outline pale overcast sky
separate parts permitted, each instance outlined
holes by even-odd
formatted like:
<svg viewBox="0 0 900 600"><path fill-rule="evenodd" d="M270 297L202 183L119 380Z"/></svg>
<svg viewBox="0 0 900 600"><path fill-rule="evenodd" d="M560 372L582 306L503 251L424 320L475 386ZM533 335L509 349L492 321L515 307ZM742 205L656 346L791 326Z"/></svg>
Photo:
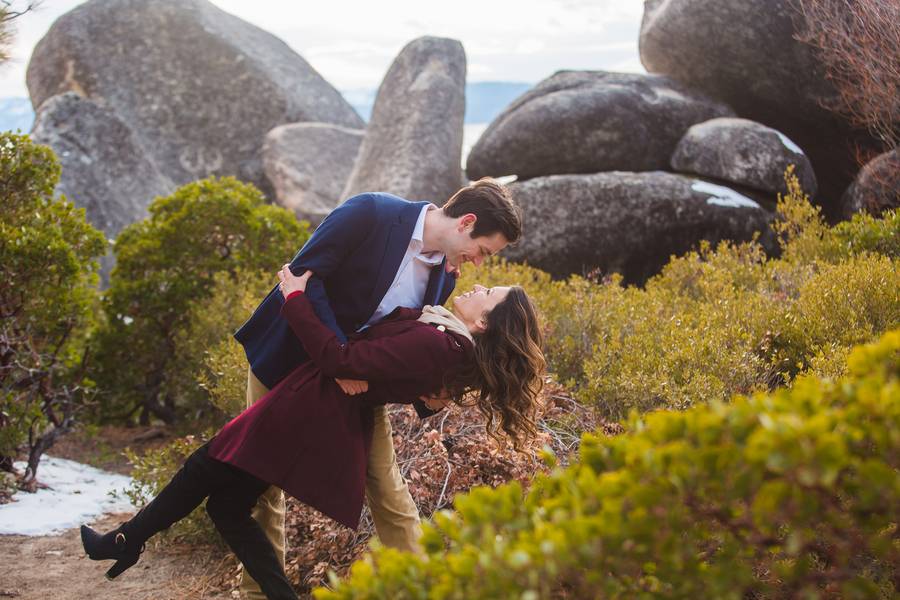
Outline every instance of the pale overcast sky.
<svg viewBox="0 0 900 600"><path fill-rule="evenodd" d="M342 90L376 88L394 57L406 43L425 34L459 39L465 47L468 61L468 81L520 81L535 83L562 69L595 69L631 72L644 72L638 57L638 35L643 6L642 0L458 0L452 2L433 0L327 0L320 2L261 0L212 0L215 5L280 37L319 71L332 85ZM37 11L19 18L12 60L0 68L0 97L27 96L25 69L32 50L56 18L80 4L84 0L44 0Z"/></svg>

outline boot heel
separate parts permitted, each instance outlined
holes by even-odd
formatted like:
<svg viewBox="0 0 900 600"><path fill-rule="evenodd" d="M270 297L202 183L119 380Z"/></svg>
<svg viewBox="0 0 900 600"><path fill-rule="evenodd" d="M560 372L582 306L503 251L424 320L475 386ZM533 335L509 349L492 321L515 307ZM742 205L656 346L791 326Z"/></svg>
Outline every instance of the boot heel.
<svg viewBox="0 0 900 600"><path fill-rule="evenodd" d="M139 558L139 553L131 556L127 556L120 559L107 571L105 575L108 580L113 580L135 564Z"/></svg>
<svg viewBox="0 0 900 600"><path fill-rule="evenodd" d="M86 526L81 526L81 538L84 549L90 559L95 560L101 560L116 559L116 563L106 572L106 579L114 579L137 562L144 549L143 543L138 548L128 540L121 527L107 534L101 534Z"/></svg>

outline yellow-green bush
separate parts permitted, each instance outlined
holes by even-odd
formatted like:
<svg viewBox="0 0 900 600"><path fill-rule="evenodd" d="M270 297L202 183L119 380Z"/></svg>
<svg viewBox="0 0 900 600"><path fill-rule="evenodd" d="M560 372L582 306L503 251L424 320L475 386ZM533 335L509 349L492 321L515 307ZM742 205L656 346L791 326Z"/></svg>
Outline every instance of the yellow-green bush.
<svg viewBox="0 0 900 600"><path fill-rule="evenodd" d="M722 246L713 253L701 251L673 261L659 276L650 280L644 290L631 291L628 306L620 307L614 335L597 342L592 356L584 363L585 380L579 395L584 401L597 404L608 416L621 417L633 408L645 410L657 407L684 408L697 401L725 400L735 393L749 393L783 383L812 365L836 375L834 363L828 366L828 353L844 357L851 346L871 340L900 322L900 261L881 255L864 253L835 263L811 263L790 271L793 276L790 286L785 285L784 264L756 260L746 246Z"/></svg>
<svg viewBox="0 0 900 600"><path fill-rule="evenodd" d="M579 463L538 477L525 496L518 484L476 489L454 501L456 512L443 511L425 528L423 557L379 547L352 568L349 578L315 594L321 600L373 598L400 599L551 598L892 598L898 592L900 487L900 330L893 330L875 344L855 349L849 360L850 375L839 381L803 376L791 388L678 411L661 411L629 417L628 433L615 437L585 434Z"/></svg>
<svg viewBox="0 0 900 600"><path fill-rule="evenodd" d="M608 308L616 306L624 290L620 284L621 278L616 277L605 285L597 285L586 279L575 276L566 281L553 281L548 273L525 265L513 263L501 259L487 263L485 267L477 269L465 269L456 286L456 292L460 293L470 290L475 283L487 286L521 285L537 306L545 331L545 351L550 368L562 381L574 381L582 375L582 362L590 356L597 340L601 339L608 327Z"/></svg>
<svg viewBox="0 0 900 600"><path fill-rule="evenodd" d="M781 337L782 357L787 362L795 362L803 369L810 359L826 351L846 354L848 347L872 340L883 332L900 324L900 260L881 255L864 253L834 264L818 263L814 273L798 287L796 299L786 311Z"/></svg>
<svg viewBox="0 0 900 600"><path fill-rule="evenodd" d="M822 219L820 208L813 205L801 188L791 165L784 176L788 191L784 197L780 195L777 210L781 218L774 223L773 227L782 240L782 260L794 264L810 263L814 261L837 262L852 255L867 252L873 252L900 259L900 210L886 211L880 218L864 213L855 214L852 219L829 228Z"/></svg>
<svg viewBox="0 0 900 600"><path fill-rule="evenodd" d="M642 288L623 288L616 276L597 284L579 277L554 282L544 273L527 267L498 262L467 272L458 284L464 290L477 280L489 284L520 283L529 292L544 317L548 364L559 379L575 388L581 401L598 407L606 417L621 418L632 409L646 410L658 407L685 408L696 402L725 401L733 395L773 388L810 369L823 375L840 376L849 349L900 325L900 211L888 212L881 219L859 214L851 221L829 228L796 184L796 177L787 177L791 193L780 200L775 231L782 243L782 256L768 259L759 243L703 245L696 251L674 259Z"/></svg>
<svg viewBox="0 0 900 600"><path fill-rule="evenodd" d="M747 393L767 387L773 376L764 356L756 347L772 326L776 311L767 298L756 290L764 264L762 254L753 246L730 246L723 244L714 252L707 248L671 262L662 274L650 280L645 289L631 289L623 296L624 304L611 311L615 316L609 335L595 344L593 355L584 363L585 379L580 394L583 400L596 404L607 416L622 417L632 408L645 410L657 407L686 408L696 399L726 399L735 393Z"/></svg>

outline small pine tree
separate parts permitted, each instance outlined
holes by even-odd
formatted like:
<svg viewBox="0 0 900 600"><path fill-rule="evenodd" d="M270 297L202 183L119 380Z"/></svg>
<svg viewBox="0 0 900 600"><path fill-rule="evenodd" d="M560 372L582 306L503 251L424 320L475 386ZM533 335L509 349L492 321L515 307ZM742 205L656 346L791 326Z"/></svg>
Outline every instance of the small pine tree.
<svg viewBox="0 0 900 600"><path fill-rule="evenodd" d="M85 220L84 209L77 209L63 198L54 199L53 193L60 176L60 166L50 148L33 144L28 136L2 133L0 137L0 196L3 200L3 219L0 223L0 387L0 412L6 425L0 429L0 462L9 470L10 458L27 442L29 460L24 482L33 483L40 456L53 445L58 436L70 430L90 384L81 375L85 360L85 340L96 307L97 257L105 252L105 237Z"/></svg>
<svg viewBox="0 0 900 600"><path fill-rule="evenodd" d="M292 212L265 203L264 195L251 185L229 178L210 178L182 186L170 196L156 199L149 208L151 216L122 230L114 246L116 262L103 303L105 320L96 338L97 366L95 375L102 392L103 417L128 418L139 412L142 424L155 417L171 424L177 420L179 408L199 408L206 403L206 392L195 384L194 375L202 368L203 354L186 355L184 337L191 329L192 306L209 301L218 275L223 274L236 285L239 272L265 270L274 274L309 237L308 224L297 221Z"/></svg>

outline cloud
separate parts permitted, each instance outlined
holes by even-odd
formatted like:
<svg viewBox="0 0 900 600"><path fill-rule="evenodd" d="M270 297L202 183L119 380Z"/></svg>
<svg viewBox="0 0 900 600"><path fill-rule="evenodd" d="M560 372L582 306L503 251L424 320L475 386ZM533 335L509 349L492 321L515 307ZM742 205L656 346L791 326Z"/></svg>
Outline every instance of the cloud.
<svg viewBox="0 0 900 600"><path fill-rule="evenodd" d="M519 41L515 47L515 52L518 54L534 54L538 53L544 49L546 45L544 41L532 38Z"/></svg>
<svg viewBox="0 0 900 600"><path fill-rule="evenodd" d="M314 11L305 3L270 0L212 0L218 7L275 34L313 65L328 80L339 89L377 87L396 54L410 41L425 34L459 39L467 50L469 80L490 79L536 82L561 69L610 69L619 64L638 65L637 40L643 5L636 0L533 0L524 4L517 0L458 0L454 3L405 0L378 3L360 0L333 0L316 4ZM25 65L35 44L58 16L80 4L83 0L57 0L45 3L40 12L24 16L12 64L0 68L0 96L26 96L24 82Z"/></svg>

